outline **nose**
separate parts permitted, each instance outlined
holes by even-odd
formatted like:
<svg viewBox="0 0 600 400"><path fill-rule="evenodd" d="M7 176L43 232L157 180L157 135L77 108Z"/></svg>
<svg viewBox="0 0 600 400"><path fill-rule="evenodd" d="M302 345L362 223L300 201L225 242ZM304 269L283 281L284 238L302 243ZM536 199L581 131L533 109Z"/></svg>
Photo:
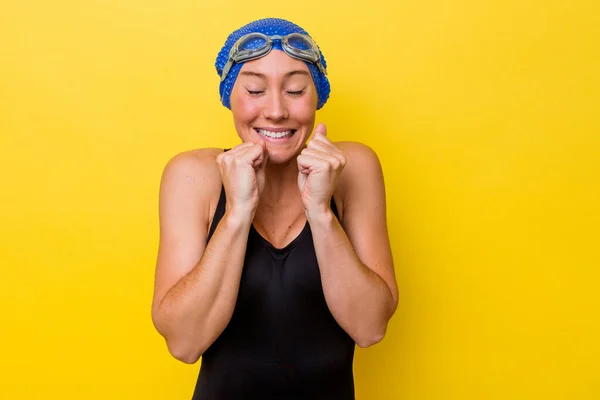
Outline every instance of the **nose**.
<svg viewBox="0 0 600 400"><path fill-rule="evenodd" d="M283 120L288 118L288 113L287 106L285 100L280 92L275 92L270 95L265 103L264 111L263 112L265 118L270 120L277 121Z"/></svg>

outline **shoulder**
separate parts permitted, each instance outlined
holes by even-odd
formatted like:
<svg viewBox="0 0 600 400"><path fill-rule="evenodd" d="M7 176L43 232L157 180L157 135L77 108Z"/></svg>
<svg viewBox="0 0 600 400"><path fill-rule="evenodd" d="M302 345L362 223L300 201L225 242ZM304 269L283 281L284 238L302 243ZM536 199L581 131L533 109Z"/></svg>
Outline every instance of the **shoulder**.
<svg viewBox="0 0 600 400"><path fill-rule="evenodd" d="M220 174L216 160L217 156L224 150L216 148L206 148L181 152L171 157L164 168L162 178L163 183L168 183L172 181L184 180L190 183L197 183L201 186L210 185L220 182Z"/></svg>
<svg viewBox="0 0 600 400"><path fill-rule="evenodd" d="M345 229L348 228L348 220L352 218L349 214L356 212L361 212L366 207L370 205L365 202L374 201L377 208L381 207L381 202L386 200L381 198L385 190L382 171L379 159L375 151L367 145L362 143L357 142L343 141L344 142L332 142L343 154L346 160L344 168L338 180L334 194L340 216L340 220Z"/></svg>
<svg viewBox="0 0 600 400"><path fill-rule="evenodd" d="M184 172L196 174L211 173L219 170L216 162L216 158L224 150L216 148L206 148L201 149L189 150L176 154L169 159L164 170L164 174L178 174Z"/></svg>
<svg viewBox="0 0 600 400"><path fill-rule="evenodd" d="M334 145L344 152L347 156L356 157L377 157L377 156L374 150L366 144L360 142L350 141L338 141L333 143Z"/></svg>
<svg viewBox="0 0 600 400"><path fill-rule="evenodd" d="M334 142L334 144L344 155L347 160L339 181L340 189L347 191L353 187L360 185L365 179L370 181L382 179L381 164L378 156L374 150L366 144L358 142L342 141L344 142Z"/></svg>
<svg viewBox="0 0 600 400"><path fill-rule="evenodd" d="M204 208L207 212L213 208L217 201L221 188L221 177L216 158L224 150L217 148L206 148L181 152L171 157L166 164L162 174L160 188L160 203L177 205L177 208L188 206L195 208Z"/></svg>

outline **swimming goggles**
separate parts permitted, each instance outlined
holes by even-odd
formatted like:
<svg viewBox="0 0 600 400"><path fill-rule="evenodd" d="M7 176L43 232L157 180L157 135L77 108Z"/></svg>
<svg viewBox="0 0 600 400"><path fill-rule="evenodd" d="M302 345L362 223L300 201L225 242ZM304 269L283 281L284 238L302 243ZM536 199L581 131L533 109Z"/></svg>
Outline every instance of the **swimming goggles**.
<svg viewBox="0 0 600 400"><path fill-rule="evenodd" d="M317 66L321 73L326 74L326 70L321 61L320 52L318 46L309 36L298 33L292 33L285 36L277 35L268 36L257 32L244 35L233 45L229 53L229 58L223 69L221 76L221 83L225 80L233 64L257 59L267 55L272 50L274 41L279 40L283 51L291 57L304 61L309 62Z"/></svg>

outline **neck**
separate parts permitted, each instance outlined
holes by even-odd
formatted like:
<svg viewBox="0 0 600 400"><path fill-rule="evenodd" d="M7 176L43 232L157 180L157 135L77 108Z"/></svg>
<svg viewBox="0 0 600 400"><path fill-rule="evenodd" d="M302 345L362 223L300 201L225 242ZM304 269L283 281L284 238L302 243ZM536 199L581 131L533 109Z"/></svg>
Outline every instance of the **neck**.
<svg viewBox="0 0 600 400"><path fill-rule="evenodd" d="M260 198L261 204L269 206L270 205L276 206L277 205L287 204L298 200L299 196L298 183L298 168L295 156L291 160L283 164L267 164L265 171L265 179L266 183Z"/></svg>

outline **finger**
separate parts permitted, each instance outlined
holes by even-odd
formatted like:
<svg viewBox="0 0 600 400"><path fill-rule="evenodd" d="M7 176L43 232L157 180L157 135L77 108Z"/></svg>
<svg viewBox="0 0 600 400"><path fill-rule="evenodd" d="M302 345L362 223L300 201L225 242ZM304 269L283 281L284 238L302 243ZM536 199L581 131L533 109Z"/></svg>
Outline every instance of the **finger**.
<svg viewBox="0 0 600 400"><path fill-rule="evenodd" d="M299 156L298 159L299 172L306 174L310 173L312 171L323 171L329 173L340 170L342 164L335 157L331 157L327 158L321 155L317 155L310 153L304 153Z"/></svg>
<svg viewBox="0 0 600 400"><path fill-rule="evenodd" d="M245 149L255 144L252 142L244 142L228 150L221 153L217 156L217 159L220 163L220 160L227 158L234 158L241 152Z"/></svg>
<svg viewBox="0 0 600 400"><path fill-rule="evenodd" d="M328 154L338 159L341 164L345 166L346 160L344 154L338 149L336 147L320 141L316 141L309 144L305 150L314 150L323 153Z"/></svg>
<svg viewBox="0 0 600 400"><path fill-rule="evenodd" d="M332 161L326 160L316 156L309 154L302 154L297 157L299 173L304 175L308 175L312 172L321 171L330 171L335 169L334 164L335 166L336 161Z"/></svg>
<svg viewBox="0 0 600 400"><path fill-rule="evenodd" d="M309 148L313 148L320 149L324 151L338 152L341 153L341 152L338 147L337 147L331 142L330 142L328 138L321 136L311 140L307 143L307 147Z"/></svg>
<svg viewBox="0 0 600 400"><path fill-rule="evenodd" d="M240 150L245 149L254 145L255 145L255 143L251 141L247 141L240 144L231 149L229 152L233 152L234 153Z"/></svg>
<svg viewBox="0 0 600 400"><path fill-rule="evenodd" d="M313 156L302 153L297 157L297 161L299 172L306 175L310 173L310 171L320 162Z"/></svg>
<svg viewBox="0 0 600 400"><path fill-rule="evenodd" d="M340 167L340 166L344 166L344 159L342 155L336 155L329 152L322 151L314 149L310 149L306 148L308 149L303 150L301 154L309 155L324 161L328 163L336 169Z"/></svg>
<svg viewBox="0 0 600 400"><path fill-rule="evenodd" d="M310 140L309 143L312 141L317 142L321 142L329 144L331 147L337 149L337 148L333 143L326 135L326 133L324 134L319 131L315 131L315 133Z"/></svg>
<svg viewBox="0 0 600 400"><path fill-rule="evenodd" d="M232 153L223 155L223 162L228 165L237 164L254 165L255 160L260 159L262 161L262 146L256 144L252 144L247 146L237 148L235 152L231 151L226 153Z"/></svg>
<svg viewBox="0 0 600 400"><path fill-rule="evenodd" d="M268 152L266 146L266 142L262 140L261 144L262 150L262 157L260 157L256 160L255 161L253 166L256 168L258 167L260 169L264 170L266 166L268 159Z"/></svg>
<svg viewBox="0 0 600 400"><path fill-rule="evenodd" d="M264 146L260 144L254 144L248 147L240 154L238 158L244 163L250 164L254 166L260 164L263 160L265 152L264 150Z"/></svg>
<svg viewBox="0 0 600 400"><path fill-rule="evenodd" d="M326 136L327 134L327 129L325 124L323 123L319 123L315 129L314 134L314 136L318 136L316 135L321 134L322 136Z"/></svg>

